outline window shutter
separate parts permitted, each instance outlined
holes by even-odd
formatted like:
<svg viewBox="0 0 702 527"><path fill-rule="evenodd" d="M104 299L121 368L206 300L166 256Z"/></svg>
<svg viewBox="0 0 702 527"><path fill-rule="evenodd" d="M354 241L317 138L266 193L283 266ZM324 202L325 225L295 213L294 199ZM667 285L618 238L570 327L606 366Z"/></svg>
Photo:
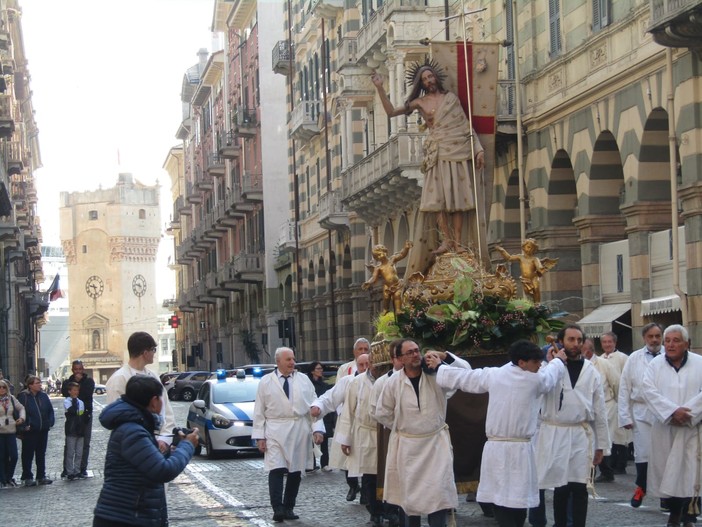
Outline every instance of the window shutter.
<svg viewBox="0 0 702 527"><path fill-rule="evenodd" d="M560 21L560 17L559 0L549 0L549 18L550 40L550 47L551 55L558 55L561 50Z"/></svg>

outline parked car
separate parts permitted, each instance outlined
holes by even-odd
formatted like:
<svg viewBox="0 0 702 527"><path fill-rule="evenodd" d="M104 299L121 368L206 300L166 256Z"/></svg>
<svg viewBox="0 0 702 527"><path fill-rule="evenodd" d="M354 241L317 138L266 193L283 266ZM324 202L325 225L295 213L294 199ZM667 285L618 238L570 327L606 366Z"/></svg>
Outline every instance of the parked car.
<svg viewBox="0 0 702 527"><path fill-rule="evenodd" d="M165 372L167 373L162 373L159 377L159 378L161 382L164 386L172 379L174 379L179 376L182 372Z"/></svg>
<svg viewBox="0 0 702 527"><path fill-rule="evenodd" d="M94 393L100 395L105 394L106 392L106 386L103 384L97 384L96 382L94 389Z"/></svg>
<svg viewBox="0 0 702 527"><path fill-rule="evenodd" d="M219 371L224 371L227 377L235 377L239 371L243 371L247 375L251 375L259 377L271 372L276 368L276 364L249 364L247 365L239 366L232 369L220 370L211 373L210 379L216 379Z"/></svg>
<svg viewBox="0 0 702 527"><path fill-rule="evenodd" d="M209 377L210 379L211 372L207 371L194 371L192 372L186 372L186 375L176 378L171 394L168 396L173 400L177 400L181 399L188 402L194 400L195 396L202 385Z"/></svg>
<svg viewBox="0 0 702 527"><path fill-rule="evenodd" d="M201 454L202 446L206 448L208 457L213 458L224 452L258 452L256 442L251 439L255 397L260 378L252 376L221 377L207 380L201 386L196 399L190 406L186 424L187 428L195 428L199 429L200 444L196 449L196 454Z"/></svg>
<svg viewBox="0 0 702 527"><path fill-rule="evenodd" d="M173 400L173 391L176 380L180 379L184 379L189 376L190 372L179 372L176 376L169 379L164 382L162 381L167 394L170 400Z"/></svg>

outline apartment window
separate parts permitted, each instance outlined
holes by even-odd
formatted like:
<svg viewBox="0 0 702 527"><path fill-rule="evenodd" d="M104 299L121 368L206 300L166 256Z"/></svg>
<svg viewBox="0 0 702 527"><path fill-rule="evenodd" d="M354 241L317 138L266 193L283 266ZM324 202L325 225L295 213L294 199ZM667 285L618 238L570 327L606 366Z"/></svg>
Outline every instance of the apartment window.
<svg viewBox="0 0 702 527"><path fill-rule="evenodd" d="M616 257L616 262L617 284L617 292L620 293L624 292L624 263L622 254L618 254Z"/></svg>
<svg viewBox="0 0 702 527"><path fill-rule="evenodd" d="M98 211L96 210L90 210L89 213L89 220L97 220L98 218Z"/></svg>
<svg viewBox="0 0 702 527"><path fill-rule="evenodd" d="M550 42L550 56L556 56L560 54L562 49L561 42L560 13L560 0L549 0L549 20Z"/></svg>
<svg viewBox="0 0 702 527"><path fill-rule="evenodd" d="M609 25L610 9L610 0L593 0L593 31L596 32Z"/></svg>
<svg viewBox="0 0 702 527"><path fill-rule="evenodd" d="M144 209L139 209L138 215L139 217L139 219L144 219L146 218L146 214Z"/></svg>
<svg viewBox="0 0 702 527"><path fill-rule="evenodd" d="M82 252L83 254L87 254L87 245L83 245L82 248Z"/></svg>

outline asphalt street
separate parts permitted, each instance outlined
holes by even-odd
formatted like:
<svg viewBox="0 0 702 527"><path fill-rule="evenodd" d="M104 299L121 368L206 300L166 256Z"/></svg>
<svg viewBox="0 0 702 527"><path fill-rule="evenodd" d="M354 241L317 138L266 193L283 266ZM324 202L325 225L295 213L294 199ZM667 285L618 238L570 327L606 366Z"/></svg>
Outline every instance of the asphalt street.
<svg viewBox="0 0 702 527"><path fill-rule="evenodd" d="M170 525L176 527L273 526L272 513L268 500L267 478L263 468L262 458L257 456L231 457L213 460L197 456L177 479L169 485L168 498ZM89 468L90 478L83 480L69 481L60 479L64 441L63 428L64 421L60 398L52 398L58 421L50 433L47 457L48 474L55 482L51 485L28 488L0 489L0 508L3 512L2 524L9 527L81 527L91 525L93 510L102 485L105 448L109 434L95 418ZM301 519L282 524L292 527L355 527L368 525L369 515L357 501L350 503L345 500L347 489L342 472L314 472L303 479L296 509ZM632 474L617 476L615 482L597 485L596 491L599 497L590 499L587 525L601 527L632 527L665 526L667 515L658 510L658 500L646 498L639 509L630 508L629 501L634 488L633 466L628 469ZM466 502L465 495L460 495L456 518L457 526L496 527L496 521L485 516L475 502ZM177 424L184 426L189 403L173 402ZM546 491L548 518L552 521L551 491ZM97 412L105 396L96 396ZM19 465L14 476L19 480L21 470Z"/></svg>

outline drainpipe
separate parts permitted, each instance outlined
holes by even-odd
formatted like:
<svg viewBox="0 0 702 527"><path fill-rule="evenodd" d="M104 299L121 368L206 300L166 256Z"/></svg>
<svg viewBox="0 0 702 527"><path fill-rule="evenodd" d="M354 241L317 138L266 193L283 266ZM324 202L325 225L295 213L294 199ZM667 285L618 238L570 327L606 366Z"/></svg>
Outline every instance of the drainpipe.
<svg viewBox="0 0 702 527"><path fill-rule="evenodd" d="M678 219L677 165L677 152L675 111L674 102L673 66L672 55L672 49L668 47L666 50L666 79L668 87L667 104L669 127L669 151L670 169L672 244L673 246L673 289L680 299L682 322L683 326L687 327L688 315L687 295L680 287Z"/></svg>
<svg viewBox="0 0 702 527"><path fill-rule="evenodd" d="M515 70L515 90L517 138L517 164L519 197L520 227L521 244L526 238L526 215L525 194L526 180L523 168L523 135L521 109L521 82L518 56L519 54L517 8L517 0L512 0L513 36L513 51Z"/></svg>

